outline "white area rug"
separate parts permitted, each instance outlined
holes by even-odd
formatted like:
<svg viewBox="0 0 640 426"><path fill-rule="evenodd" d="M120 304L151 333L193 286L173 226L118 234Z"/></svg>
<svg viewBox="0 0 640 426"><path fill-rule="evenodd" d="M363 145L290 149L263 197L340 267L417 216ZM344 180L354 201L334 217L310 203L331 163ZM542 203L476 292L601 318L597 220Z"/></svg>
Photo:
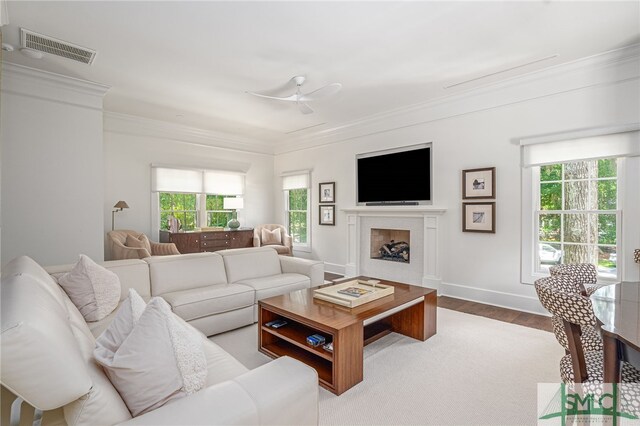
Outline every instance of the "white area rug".
<svg viewBox="0 0 640 426"><path fill-rule="evenodd" d="M438 309L438 334L424 343L393 333L365 347L364 381L339 396L320 389L320 425L355 425L498 424L537 424L537 383L556 383L560 381L558 363L564 352L551 333L445 309ZM257 351L257 324L210 338L251 369L270 361Z"/></svg>

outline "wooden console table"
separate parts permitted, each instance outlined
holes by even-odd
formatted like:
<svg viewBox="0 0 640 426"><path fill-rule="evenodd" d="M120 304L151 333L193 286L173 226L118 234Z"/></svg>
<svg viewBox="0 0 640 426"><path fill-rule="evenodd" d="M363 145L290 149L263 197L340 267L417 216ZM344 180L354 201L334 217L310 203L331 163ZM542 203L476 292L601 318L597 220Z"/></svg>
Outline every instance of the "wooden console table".
<svg viewBox="0 0 640 426"><path fill-rule="evenodd" d="M212 252L225 249L253 247L253 228L241 228L237 230L201 231L189 231L173 233L168 231L160 230L160 242L170 242L175 244L179 252L183 254L189 253L206 252Z"/></svg>

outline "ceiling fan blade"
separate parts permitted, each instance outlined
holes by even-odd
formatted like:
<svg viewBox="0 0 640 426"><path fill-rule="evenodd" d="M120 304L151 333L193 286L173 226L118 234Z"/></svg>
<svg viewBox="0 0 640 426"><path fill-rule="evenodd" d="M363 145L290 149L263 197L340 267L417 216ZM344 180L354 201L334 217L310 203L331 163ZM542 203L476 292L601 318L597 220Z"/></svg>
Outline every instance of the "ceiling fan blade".
<svg viewBox="0 0 640 426"><path fill-rule="evenodd" d="M314 110L310 108L307 104L302 102L298 102L297 104L299 108L300 111L304 114L310 114L314 112Z"/></svg>
<svg viewBox="0 0 640 426"><path fill-rule="evenodd" d="M280 97L264 95L259 93L251 92L247 91L246 93L259 97L270 99L285 101L297 101L298 99L297 93L290 96L286 97Z"/></svg>
<svg viewBox="0 0 640 426"><path fill-rule="evenodd" d="M340 83L334 83L327 85L314 91L300 96L299 100L303 102L312 101L326 97L334 94L340 91L342 84Z"/></svg>

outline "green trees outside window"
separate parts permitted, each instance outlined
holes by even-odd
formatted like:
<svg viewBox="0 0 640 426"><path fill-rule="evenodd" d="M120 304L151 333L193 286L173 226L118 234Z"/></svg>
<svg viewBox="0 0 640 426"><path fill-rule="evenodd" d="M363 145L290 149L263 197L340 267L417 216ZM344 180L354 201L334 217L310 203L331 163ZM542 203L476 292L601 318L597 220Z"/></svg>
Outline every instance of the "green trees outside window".
<svg viewBox="0 0 640 426"><path fill-rule="evenodd" d="M196 194L182 193L159 193L160 219L160 230L169 230L168 221L169 216L175 216L180 222L182 230L192 230L196 227L197 219L197 207Z"/></svg>
<svg viewBox="0 0 640 426"><path fill-rule="evenodd" d="M294 243L306 244L308 241L308 189L304 188L285 191L288 232L292 237Z"/></svg>
<svg viewBox="0 0 640 426"><path fill-rule="evenodd" d="M617 223L619 219L617 208L617 159L600 159L548 165L540 167L539 208L536 213L539 228L538 239L538 270L544 269L544 265L560 263L593 263L598 265L599 273L604 275L617 276Z"/></svg>
<svg viewBox="0 0 640 426"><path fill-rule="evenodd" d="M220 195L213 195L207 194L206 197L207 226L212 227L225 227L227 223L231 220L233 213L228 210L224 210L224 196Z"/></svg>
<svg viewBox="0 0 640 426"><path fill-rule="evenodd" d="M199 226L221 227L225 227L232 216L232 211L224 210L223 205L225 196L219 195L206 194L206 203L198 202L198 197L203 197L205 194L177 193L168 193L164 192L159 194L160 220L160 230L168 230L168 220L170 216L174 216L180 221L181 229L186 231L195 229L198 225L198 217L204 205L206 216L206 225Z"/></svg>

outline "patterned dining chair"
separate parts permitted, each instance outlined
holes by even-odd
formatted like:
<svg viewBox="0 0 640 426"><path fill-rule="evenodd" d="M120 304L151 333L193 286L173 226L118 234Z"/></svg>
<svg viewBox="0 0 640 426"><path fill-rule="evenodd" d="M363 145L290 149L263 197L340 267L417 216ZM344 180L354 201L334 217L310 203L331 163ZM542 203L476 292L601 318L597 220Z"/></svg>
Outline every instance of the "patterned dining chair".
<svg viewBox="0 0 640 426"><path fill-rule="evenodd" d="M577 264L562 264L553 266L549 268L551 276L557 276L562 275L571 277L574 282L580 286L582 290L582 294L589 296L602 286L597 286L597 285L586 287L585 284L597 284L597 271L596 266L590 263L579 263Z"/></svg>
<svg viewBox="0 0 640 426"><path fill-rule="evenodd" d="M536 280L534 285L540 299L540 294L538 290L539 286L550 286L565 293L574 294L584 294L584 286L578 283L569 274L558 274L553 276L543 278ZM599 330L590 326L586 326L582 327L581 344L584 351L601 351L603 348L602 339ZM557 340L567 353L569 353L569 342L565 330L562 318L556 315L551 312L553 316L551 320L554 334Z"/></svg>
<svg viewBox="0 0 640 426"><path fill-rule="evenodd" d="M598 328L598 321L593 311L592 303L589 297L580 294L564 292L550 284L544 283L536 287L539 299L545 308L554 315L562 319L568 341L570 353L562 357L560 364L560 374L563 382L570 384L575 383L600 383L604 381L603 350L591 351L586 351L581 344L581 330L586 327ZM622 362L620 383L640 383L640 371L626 362ZM635 394L633 398L640 398L640 394Z"/></svg>

